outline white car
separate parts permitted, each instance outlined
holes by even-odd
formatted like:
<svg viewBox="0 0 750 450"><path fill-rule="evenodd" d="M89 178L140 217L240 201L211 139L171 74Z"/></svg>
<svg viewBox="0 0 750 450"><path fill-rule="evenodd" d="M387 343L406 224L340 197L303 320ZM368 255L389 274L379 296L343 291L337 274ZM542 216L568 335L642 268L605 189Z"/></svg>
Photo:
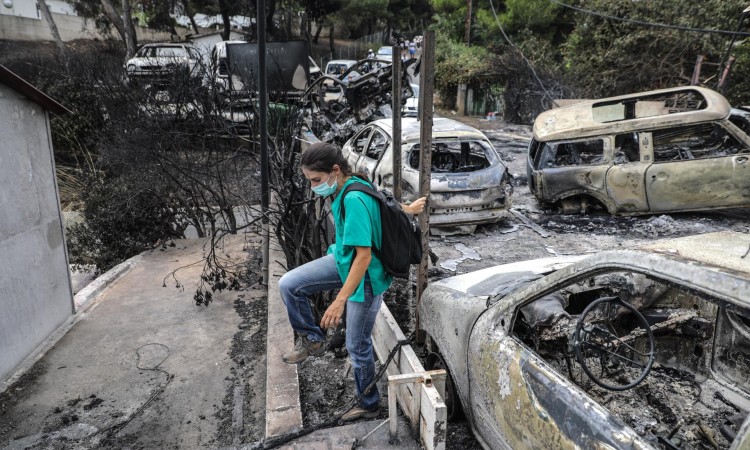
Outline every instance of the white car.
<svg viewBox="0 0 750 450"><path fill-rule="evenodd" d="M431 227L458 226L472 227L477 224L494 222L502 218L511 204L512 187L509 174L499 155L485 135L480 131L451 119L437 118L433 124L432 172L428 206ZM355 171L365 174L378 188L393 190L393 156L391 119L381 119L370 123L354 135L342 148L343 155ZM399 150L402 158L402 178L403 200L408 201L415 200L419 194L420 124L415 118L402 119L402 146Z"/></svg>
<svg viewBox="0 0 750 450"><path fill-rule="evenodd" d="M347 71L358 62L355 60L331 60L326 64L325 75L341 80L343 84L348 84L348 82L356 80L362 75L356 71ZM341 92L341 85L331 80L327 80L322 84L327 91L336 92Z"/></svg>
<svg viewBox="0 0 750 450"><path fill-rule="evenodd" d="M407 99L402 109L402 117L417 117L419 110L419 95L420 89L419 85L414 84L410 84L411 89L413 93L413 96Z"/></svg>
<svg viewBox="0 0 750 450"><path fill-rule="evenodd" d="M157 80L177 76L197 77L201 76L201 56L198 50L190 44L184 44L162 43L158 44L147 44L140 48L134 56L125 62L125 70L129 80L138 79Z"/></svg>
<svg viewBox="0 0 750 450"><path fill-rule="evenodd" d="M388 46L384 46L379 48L376 55L376 59L390 61L392 61L393 54L392 53L392 47Z"/></svg>

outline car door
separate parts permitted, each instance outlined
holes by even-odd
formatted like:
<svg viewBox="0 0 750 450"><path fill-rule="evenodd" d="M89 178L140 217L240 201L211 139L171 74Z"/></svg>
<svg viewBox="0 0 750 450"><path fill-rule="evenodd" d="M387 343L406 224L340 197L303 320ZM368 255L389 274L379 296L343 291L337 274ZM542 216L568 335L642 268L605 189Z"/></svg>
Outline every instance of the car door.
<svg viewBox="0 0 750 450"><path fill-rule="evenodd" d="M377 185L379 181L376 176L376 171L382 158L389 146L390 142L389 136L382 130L373 126L373 130L367 145L364 150L363 154L356 163L355 170L362 173L368 177L368 179ZM382 181L382 174L379 180Z"/></svg>
<svg viewBox="0 0 750 450"><path fill-rule="evenodd" d="M647 198L652 212L702 209L750 205L750 148L718 122L681 126L652 131L653 151L653 163L647 170L645 180Z"/></svg>
<svg viewBox="0 0 750 450"><path fill-rule="evenodd" d="M532 179L535 184L534 189L544 201L555 202L563 198L581 194L591 194L600 198L606 196L606 186L605 179L606 173L612 163L607 156L607 151L610 144L602 138L591 138L587 139L551 142L544 143L542 148L538 150L535 160L535 168L532 172Z"/></svg>
<svg viewBox="0 0 750 450"><path fill-rule="evenodd" d="M533 282L540 287L526 289L531 295L513 295L503 298L477 320L470 336L467 360L470 390L470 405L463 405L470 415L475 432L482 440L485 448L498 449L538 449L607 448L630 449L645 448L639 436L623 422L589 397L570 380L563 376L509 331L511 321L530 300L539 299L550 287L544 278ZM563 291L582 275L577 272L570 281L563 280L555 283L554 288Z"/></svg>
<svg viewBox="0 0 750 450"><path fill-rule="evenodd" d="M617 212L647 212L649 207L646 195L645 180L645 172L651 164L651 151L650 140L645 136L641 140L638 133L625 133L614 136L614 163L607 172L606 181L607 195L612 201Z"/></svg>

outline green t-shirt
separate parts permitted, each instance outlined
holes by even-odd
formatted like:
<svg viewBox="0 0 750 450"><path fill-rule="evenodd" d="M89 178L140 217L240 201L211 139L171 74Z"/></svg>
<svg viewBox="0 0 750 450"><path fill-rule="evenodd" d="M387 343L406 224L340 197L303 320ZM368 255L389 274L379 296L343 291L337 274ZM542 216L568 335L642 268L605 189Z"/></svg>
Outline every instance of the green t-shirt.
<svg viewBox="0 0 750 450"><path fill-rule="evenodd" d="M378 201L367 194L362 192L352 191L345 196L345 222L341 222L341 196L337 195L332 204L332 209L335 227L335 243L329 248L328 253L333 253L335 258L339 275L343 283L345 282L356 254L355 247L373 247L380 248L382 240L382 228ZM373 251L371 261L367 269L374 296L379 295L386 291L394 278L385 271L381 262ZM357 302L364 302L364 277L349 300ZM343 186L341 192L350 184L355 182L366 183L355 177L351 177Z"/></svg>

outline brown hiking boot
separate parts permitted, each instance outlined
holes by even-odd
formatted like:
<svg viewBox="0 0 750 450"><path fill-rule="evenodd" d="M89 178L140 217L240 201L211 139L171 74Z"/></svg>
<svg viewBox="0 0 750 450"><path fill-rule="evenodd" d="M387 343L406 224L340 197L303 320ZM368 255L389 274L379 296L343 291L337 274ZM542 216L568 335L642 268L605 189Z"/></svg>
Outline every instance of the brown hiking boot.
<svg viewBox="0 0 750 450"><path fill-rule="evenodd" d="M310 356L321 356L326 350L324 341L318 342L312 341L305 337L300 337L292 351L282 355L282 359L285 363L292 364L297 364L302 362Z"/></svg>
<svg viewBox="0 0 750 450"><path fill-rule="evenodd" d="M376 418L379 414L379 406L375 406L372 410L368 410L358 405L356 405L348 411L341 417L341 421L350 421L362 418Z"/></svg>

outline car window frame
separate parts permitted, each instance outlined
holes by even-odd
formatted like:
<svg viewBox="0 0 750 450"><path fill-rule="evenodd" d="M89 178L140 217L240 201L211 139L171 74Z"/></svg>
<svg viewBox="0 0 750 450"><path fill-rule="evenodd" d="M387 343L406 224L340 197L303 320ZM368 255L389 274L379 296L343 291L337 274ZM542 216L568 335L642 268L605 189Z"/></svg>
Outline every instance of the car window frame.
<svg viewBox="0 0 750 450"><path fill-rule="evenodd" d="M728 119L725 124L724 121L712 121L698 124L678 125L650 130L651 151L652 155L651 161L655 164L675 163L705 160L719 158L733 157L737 155L750 153L750 145L736 133L743 131ZM709 124L720 129L737 142L741 146L745 148L732 154L716 155L709 154L708 156L700 155L696 157L677 159L657 159L656 138L653 134L667 130L676 130L682 128L686 128L703 126Z"/></svg>
<svg viewBox="0 0 750 450"><path fill-rule="evenodd" d="M363 157L373 161L379 162L383 157L391 143L391 137L383 130L373 126L372 129L373 131L370 135L367 143L362 154ZM376 158L370 155L370 149L371 149L375 139L378 136L382 136L384 140L382 147Z"/></svg>
<svg viewBox="0 0 750 450"><path fill-rule="evenodd" d="M599 135L576 139L566 139L554 141L539 141L540 147L537 151L533 166L535 170L558 169L596 166L601 165L607 165L611 164L610 147L610 140L608 135ZM549 163L553 163L557 153L557 148L562 144L575 144L587 141L600 141L602 146L601 160L589 163L581 163L562 165L549 165L543 166L542 163L545 159L549 159ZM548 154L547 147L555 145L555 152L550 158L545 158Z"/></svg>
<svg viewBox="0 0 750 450"><path fill-rule="evenodd" d="M368 146L370 138L374 129L374 126L366 126L356 134L354 136L351 140L352 145L351 146L352 152L360 157L364 155L364 149ZM357 144L360 139L366 139L361 148L359 148ZM368 133L366 137L362 138L361 137L364 133Z"/></svg>

